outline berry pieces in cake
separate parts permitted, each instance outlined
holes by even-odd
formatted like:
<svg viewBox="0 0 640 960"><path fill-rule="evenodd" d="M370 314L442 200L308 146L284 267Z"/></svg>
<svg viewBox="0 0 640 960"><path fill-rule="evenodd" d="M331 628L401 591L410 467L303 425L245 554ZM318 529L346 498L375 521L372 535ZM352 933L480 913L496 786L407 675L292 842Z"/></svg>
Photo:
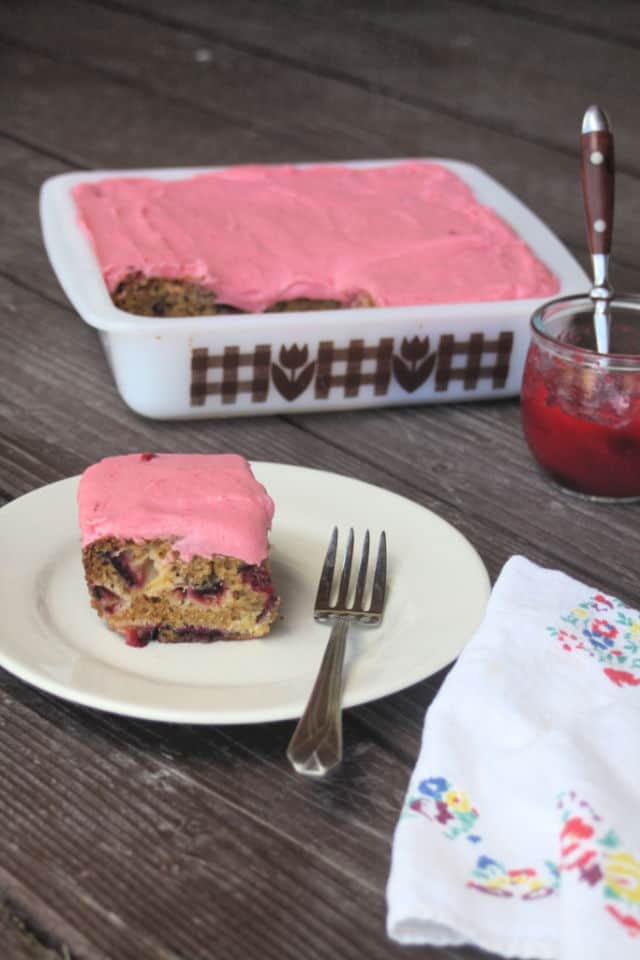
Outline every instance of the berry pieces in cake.
<svg viewBox="0 0 640 960"><path fill-rule="evenodd" d="M255 478L247 461L239 455L190 455L143 453L107 458L88 468L80 480L78 499L85 576L92 605L110 628L122 634L129 645L142 646L152 640L163 642L202 642L251 639L267 635L278 614L280 601L271 580L268 558L268 536L274 512L273 501Z"/></svg>

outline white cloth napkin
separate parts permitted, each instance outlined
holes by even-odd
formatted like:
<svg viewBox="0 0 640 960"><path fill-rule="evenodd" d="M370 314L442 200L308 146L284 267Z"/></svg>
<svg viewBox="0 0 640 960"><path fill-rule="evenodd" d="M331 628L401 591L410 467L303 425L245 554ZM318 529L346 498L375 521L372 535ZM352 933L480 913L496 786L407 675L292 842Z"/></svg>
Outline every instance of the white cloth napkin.
<svg viewBox="0 0 640 960"><path fill-rule="evenodd" d="M394 837L388 890L387 934L401 943L447 945L470 943L509 957L573 960L640 959L640 614L617 600L555 571L545 570L518 556L509 559L494 587L483 622L453 668L426 715L421 749Z"/></svg>

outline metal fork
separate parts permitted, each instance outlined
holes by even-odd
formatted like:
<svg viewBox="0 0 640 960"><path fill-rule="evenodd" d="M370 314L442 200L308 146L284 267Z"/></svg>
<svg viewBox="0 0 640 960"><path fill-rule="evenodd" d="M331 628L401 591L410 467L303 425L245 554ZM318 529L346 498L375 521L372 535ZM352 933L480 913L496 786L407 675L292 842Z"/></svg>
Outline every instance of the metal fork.
<svg viewBox="0 0 640 960"><path fill-rule="evenodd" d="M331 634L310 698L288 746L287 756L298 773L316 777L322 777L342 761L342 734L341 711L342 675L348 629L352 620L371 625L378 625L382 620L386 587L386 536L384 532L380 536L369 607L365 610L363 602L367 578L369 554L369 530L365 533L360 564L356 582L353 603L348 607L354 540L353 528L349 532L336 603L332 606L330 602L336 562L338 531L336 526L332 533L319 582L314 611L314 619L333 623Z"/></svg>

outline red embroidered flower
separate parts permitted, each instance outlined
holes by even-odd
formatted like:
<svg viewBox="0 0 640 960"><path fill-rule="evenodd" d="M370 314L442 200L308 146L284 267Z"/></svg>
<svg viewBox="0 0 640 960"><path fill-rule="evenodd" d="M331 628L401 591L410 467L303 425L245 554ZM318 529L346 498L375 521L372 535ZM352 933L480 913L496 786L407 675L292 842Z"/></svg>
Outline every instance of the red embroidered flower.
<svg viewBox="0 0 640 960"><path fill-rule="evenodd" d="M640 685L640 677L635 677L632 672L610 668L605 668L603 672L617 687L632 686L636 686Z"/></svg>
<svg viewBox="0 0 640 960"><path fill-rule="evenodd" d="M562 853L563 857L567 857L579 848L580 841L591 837L594 832L593 827L577 816L569 818L565 823L562 829L560 836L563 846Z"/></svg>
<svg viewBox="0 0 640 960"><path fill-rule="evenodd" d="M591 625L592 632L597 635L608 639L612 639L618 636L618 631L616 627L604 619L594 619Z"/></svg>
<svg viewBox="0 0 640 960"><path fill-rule="evenodd" d="M640 924L631 914L625 914L614 906L610 904L605 907L606 909L615 919L619 921L631 936L636 936L640 935Z"/></svg>
<svg viewBox="0 0 640 960"><path fill-rule="evenodd" d="M575 816L568 819L564 824L561 835L563 839L566 837L585 838L590 837L593 833L593 828L578 816Z"/></svg>
<svg viewBox="0 0 640 960"><path fill-rule="evenodd" d="M596 862L580 868L580 880L581 880L587 883L591 886L596 886L602 878L603 875L600 867Z"/></svg>
<svg viewBox="0 0 640 960"><path fill-rule="evenodd" d="M450 820L454 818L450 812L446 804L442 801L437 801L436 805L438 812L436 817L436 821L444 825Z"/></svg>
<svg viewBox="0 0 640 960"><path fill-rule="evenodd" d="M602 594L596 594L593 599L594 599L594 606L599 610L603 607L610 609L614 608L613 607L613 603L609 600Z"/></svg>

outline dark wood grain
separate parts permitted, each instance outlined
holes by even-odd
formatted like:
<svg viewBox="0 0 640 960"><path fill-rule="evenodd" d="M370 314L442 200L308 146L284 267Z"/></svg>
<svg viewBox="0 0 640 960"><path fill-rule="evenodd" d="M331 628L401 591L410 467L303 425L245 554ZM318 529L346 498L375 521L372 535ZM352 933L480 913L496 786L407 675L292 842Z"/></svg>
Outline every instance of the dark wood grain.
<svg viewBox="0 0 640 960"><path fill-rule="evenodd" d="M56 949L44 944L40 938L41 934L29 929L28 925L14 911L12 906L5 901L0 904L0 949L7 960L71 960L70 954L65 943ZM45 939L49 939L45 934Z"/></svg>
<svg viewBox="0 0 640 960"><path fill-rule="evenodd" d="M535 22L546 23L559 29L587 35L596 39L605 39L610 43L633 49L640 45L640 12L635 0L619 0L615 3L605 7L597 0L583 0L579 3L561 7L553 0L469 0L491 9L514 12Z"/></svg>
<svg viewBox="0 0 640 960"><path fill-rule="evenodd" d="M385 95L444 112L479 127L509 130L532 142L553 143L573 152L579 132L579 121L586 106L606 91L609 109L620 117L616 125L621 147L635 144L635 130L629 109L627 79L637 68L634 47L610 40L607 31L597 33L570 29L582 21L568 10L558 20L522 13L515 4L493 4L464 0L434 0L428 4L407 0L390 4L384 0L356 0L345 5L338 0L302 0L296 6L296 43L291 42L291 13L285 4L266 4L256 0L240 0L232 5L211 6L206 0L185 0L178 14L170 0L136 0L126 4L117 0L103 0L104 9L116 11L136 9L145 14L146 24L185 25L207 38L329 78L337 78ZM606 64L616 59L620 68L613 77ZM630 165L636 164L631 148L628 155ZM509 85L509 96L505 96L505 80Z"/></svg>
<svg viewBox="0 0 640 960"><path fill-rule="evenodd" d="M616 138L618 169L612 280L619 287L640 289L636 226L640 213L639 137L632 95L640 79L640 13L630 0L559 7L548 0L399 0L301 0L296 6L252 0L210 4L207 0L58 0L8 0L0 10L0 67L3 96L0 192L4 228L0 233L0 504L51 481L75 474L103 455L144 449L224 452L333 470L376 483L434 510L464 533L479 550L493 578L510 555L519 552L640 604L635 568L640 544L639 506L597 506L562 496L535 468L524 443L516 401L219 421L153 422L131 413L119 398L95 333L71 310L48 265L40 234L36 195L43 180L64 170L402 156L450 156L478 164L526 201L588 266L579 179L579 125L592 98L610 112ZM69 705L0 673L0 823L0 956L18 960L177 960L367 957L383 960L408 956L386 938L384 894L393 830L417 753L426 711L447 670L399 693L345 712L346 763L329 783L296 778L283 758L292 723L210 728L146 723ZM416 949L417 960L488 957L475 949Z"/></svg>

